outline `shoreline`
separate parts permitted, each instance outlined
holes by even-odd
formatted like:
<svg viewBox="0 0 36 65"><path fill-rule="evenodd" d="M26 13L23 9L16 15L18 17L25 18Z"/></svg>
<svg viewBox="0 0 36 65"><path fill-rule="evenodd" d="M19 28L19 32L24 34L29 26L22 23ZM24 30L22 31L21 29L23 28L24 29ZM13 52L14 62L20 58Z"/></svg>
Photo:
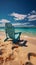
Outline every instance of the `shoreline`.
<svg viewBox="0 0 36 65"><path fill-rule="evenodd" d="M22 33L20 37L21 40L26 40L31 43L36 44L36 36L33 36ZM0 34L0 38L1 40L2 38L3 42L6 37L6 35L4 31L2 32L1 30Z"/></svg>
<svg viewBox="0 0 36 65"><path fill-rule="evenodd" d="M26 35L24 36L36 37L36 34L31 33L27 32L22 32L22 34ZM4 31L0 31L0 34L4 34L6 32ZM16 32L18 32L17 30Z"/></svg>
<svg viewBox="0 0 36 65"><path fill-rule="evenodd" d="M27 38L36 40L36 36L23 33L22 32L20 38L26 38L27 40ZM2 36L6 37L6 35L4 31L0 31L0 37L4 37Z"/></svg>

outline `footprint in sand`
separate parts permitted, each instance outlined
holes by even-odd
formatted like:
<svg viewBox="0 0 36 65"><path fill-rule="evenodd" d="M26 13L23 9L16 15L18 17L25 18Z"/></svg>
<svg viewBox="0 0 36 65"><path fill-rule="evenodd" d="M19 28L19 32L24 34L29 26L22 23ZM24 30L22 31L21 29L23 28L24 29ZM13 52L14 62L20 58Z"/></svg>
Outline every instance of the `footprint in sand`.
<svg viewBox="0 0 36 65"><path fill-rule="evenodd" d="M26 62L25 65L35 65L36 63L35 64L36 60L35 62L36 58L36 53L28 53L28 58L29 62ZM34 58L35 58L35 59L34 60ZM32 59L32 60L31 61L31 59Z"/></svg>

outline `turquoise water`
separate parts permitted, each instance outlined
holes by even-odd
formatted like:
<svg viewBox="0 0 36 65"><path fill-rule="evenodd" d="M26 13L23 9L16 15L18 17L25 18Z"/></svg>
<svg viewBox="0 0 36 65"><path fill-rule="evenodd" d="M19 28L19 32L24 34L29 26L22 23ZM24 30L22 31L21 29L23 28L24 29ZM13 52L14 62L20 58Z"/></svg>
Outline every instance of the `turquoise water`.
<svg viewBox="0 0 36 65"><path fill-rule="evenodd" d="M15 28L16 31L19 31L23 33L29 35L27 34L31 35L29 34L36 36L36 26L35 28L27 27L21 27L19 28Z"/></svg>
<svg viewBox="0 0 36 65"><path fill-rule="evenodd" d="M36 36L36 27L31 28L33 27L15 27L15 31L17 32L21 32L25 34L34 34L32 35ZM0 31L5 31L5 28L4 27L0 27Z"/></svg>

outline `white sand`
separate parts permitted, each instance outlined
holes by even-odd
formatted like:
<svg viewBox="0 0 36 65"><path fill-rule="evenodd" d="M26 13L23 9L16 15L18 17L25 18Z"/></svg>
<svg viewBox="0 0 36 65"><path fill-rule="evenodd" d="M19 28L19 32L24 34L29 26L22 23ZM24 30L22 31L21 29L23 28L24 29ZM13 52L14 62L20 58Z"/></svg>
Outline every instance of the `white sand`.
<svg viewBox="0 0 36 65"><path fill-rule="evenodd" d="M29 61L28 59L28 53L32 52L31 53L35 53L36 54L36 37L30 37L23 34L21 36L20 39L27 40L26 46L27 45L27 47L24 46L21 47L21 46L18 46L18 45L13 44L13 42L11 40L4 42L4 40L6 36L5 36L5 33L2 32L2 34L3 36L0 36L0 50L3 52L2 55L0 55L0 65L22 65L25 64L27 61ZM36 56L31 56L30 61L31 63L33 63L33 65L36 65ZM13 46L16 46L17 48L15 48L12 50L12 48ZM3 58L4 61L3 61L3 63L1 62L3 57ZM7 58L8 58L8 61ZM1 49L2 49L2 50ZM5 61L5 62L4 62Z"/></svg>

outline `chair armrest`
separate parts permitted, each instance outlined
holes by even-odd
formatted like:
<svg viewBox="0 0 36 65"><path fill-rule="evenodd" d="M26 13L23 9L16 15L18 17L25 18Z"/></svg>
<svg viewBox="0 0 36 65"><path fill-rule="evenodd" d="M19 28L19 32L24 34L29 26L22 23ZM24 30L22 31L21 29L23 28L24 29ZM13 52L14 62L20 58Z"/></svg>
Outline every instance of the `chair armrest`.
<svg viewBox="0 0 36 65"><path fill-rule="evenodd" d="M14 34L21 34L23 32L17 32Z"/></svg>

